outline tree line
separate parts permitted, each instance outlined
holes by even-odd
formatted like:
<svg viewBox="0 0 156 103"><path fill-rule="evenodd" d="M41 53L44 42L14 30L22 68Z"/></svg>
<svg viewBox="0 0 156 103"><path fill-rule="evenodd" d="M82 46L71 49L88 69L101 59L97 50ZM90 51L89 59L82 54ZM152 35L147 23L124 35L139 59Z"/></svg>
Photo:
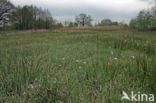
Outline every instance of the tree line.
<svg viewBox="0 0 156 103"><path fill-rule="evenodd" d="M22 7L20 6L14 6L10 1L6 0L0 0L0 29L13 29L20 30L39 29L47 29L56 28L69 27L88 26L92 26L92 22L93 20L91 16L83 13L80 14L75 17L75 22L69 21L65 21L64 23L56 21L52 16L49 10L47 9L38 8L38 7L30 5L30 6L27 5ZM131 20L129 26L131 28L141 30L156 30L156 6L155 6L150 9L146 10L141 10L137 17ZM103 20L94 26L113 26L111 25L120 26L128 26L128 25L121 22L113 21L110 19L103 19Z"/></svg>
<svg viewBox="0 0 156 103"><path fill-rule="evenodd" d="M48 29L54 24L54 20L51 15L51 13L47 10L43 10L43 9L32 6L25 6L23 7L18 7L16 8L16 12L14 12L12 18L11 17L12 21L13 27L15 29L23 30L24 29Z"/></svg>
<svg viewBox="0 0 156 103"><path fill-rule="evenodd" d="M131 20L129 25L130 25L131 28L141 30L148 31L146 30L156 31L156 5L150 9L140 11L137 17Z"/></svg>
<svg viewBox="0 0 156 103"><path fill-rule="evenodd" d="M8 27L12 29L24 30L27 29L49 29L54 23L55 22L51 15L51 14L48 10L44 10L41 8L36 7L31 5L32 6L27 6L19 7L21 6L16 7L10 2L6 0L1 0L0 3L0 27L3 28L8 28Z"/></svg>

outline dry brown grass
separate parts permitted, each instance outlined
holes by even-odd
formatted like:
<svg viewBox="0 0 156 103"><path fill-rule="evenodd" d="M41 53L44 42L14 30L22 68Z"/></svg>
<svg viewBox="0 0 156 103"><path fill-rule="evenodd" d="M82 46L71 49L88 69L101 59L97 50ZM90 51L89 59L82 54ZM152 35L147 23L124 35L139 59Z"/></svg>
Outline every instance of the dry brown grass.
<svg viewBox="0 0 156 103"><path fill-rule="evenodd" d="M36 31L36 33L49 32L53 30L40 29L35 29L37 30L33 29L32 30L28 30L16 31L8 31L7 34L8 35L23 34L35 33Z"/></svg>
<svg viewBox="0 0 156 103"><path fill-rule="evenodd" d="M30 30L16 31L12 32L14 31L8 32L7 31L7 35L21 34L25 34L37 32L37 33L48 32L69 32L84 31L128 31L126 30L130 31L134 31L133 30L127 27L121 26L102 26L90 27L86 26L84 27L69 27L59 28L53 29L49 29L45 30L47 29L42 29Z"/></svg>
<svg viewBox="0 0 156 103"><path fill-rule="evenodd" d="M86 27L72 27L68 28L70 27L56 29L53 31L57 32L68 31L72 31L70 32L75 31L118 31L123 30L121 31L125 30L129 30L129 28L122 26L107 26L99 27L101 26L97 27L90 27L84 26Z"/></svg>

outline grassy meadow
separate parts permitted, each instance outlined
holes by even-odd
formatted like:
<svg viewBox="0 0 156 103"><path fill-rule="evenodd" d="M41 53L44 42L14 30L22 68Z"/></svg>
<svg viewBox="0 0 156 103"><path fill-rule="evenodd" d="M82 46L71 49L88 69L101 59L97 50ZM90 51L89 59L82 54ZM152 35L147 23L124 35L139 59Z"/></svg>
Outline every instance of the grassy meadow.
<svg viewBox="0 0 156 103"><path fill-rule="evenodd" d="M156 94L156 32L147 32L113 31L75 31L71 32L37 32L21 34L20 33L9 35L3 32L0 33L0 103L122 103L131 103L127 101L121 101L122 93L123 90L129 93L132 91L146 93L151 93Z"/></svg>

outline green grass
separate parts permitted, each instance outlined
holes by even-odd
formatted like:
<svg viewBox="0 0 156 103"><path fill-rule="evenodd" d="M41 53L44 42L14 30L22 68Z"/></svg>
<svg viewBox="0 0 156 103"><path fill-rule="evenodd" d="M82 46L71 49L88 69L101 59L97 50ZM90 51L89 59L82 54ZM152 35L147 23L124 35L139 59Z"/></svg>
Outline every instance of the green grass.
<svg viewBox="0 0 156 103"><path fill-rule="evenodd" d="M5 35L1 31L0 38L0 102L3 103L121 103L122 92L123 90L129 93L132 91L144 93L150 93L156 94L156 37L155 32L142 32L110 31L106 32L90 31L85 32L66 32L52 33L48 32L44 33L35 33L12 35ZM124 101L124 103L128 103L128 101Z"/></svg>

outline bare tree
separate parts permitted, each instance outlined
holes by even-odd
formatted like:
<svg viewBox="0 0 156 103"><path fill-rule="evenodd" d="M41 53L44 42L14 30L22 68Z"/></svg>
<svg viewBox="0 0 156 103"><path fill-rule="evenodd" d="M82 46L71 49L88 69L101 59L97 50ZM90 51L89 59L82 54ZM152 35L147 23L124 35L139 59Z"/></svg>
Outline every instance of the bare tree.
<svg viewBox="0 0 156 103"><path fill-rule="evenodd" d="M90 25L92 20L94 19L90 18L92 17L86 14L81 13L80 15L79 13L78 17L77 15L75 19L77 23L81 25L81 26Z"/></svg>

